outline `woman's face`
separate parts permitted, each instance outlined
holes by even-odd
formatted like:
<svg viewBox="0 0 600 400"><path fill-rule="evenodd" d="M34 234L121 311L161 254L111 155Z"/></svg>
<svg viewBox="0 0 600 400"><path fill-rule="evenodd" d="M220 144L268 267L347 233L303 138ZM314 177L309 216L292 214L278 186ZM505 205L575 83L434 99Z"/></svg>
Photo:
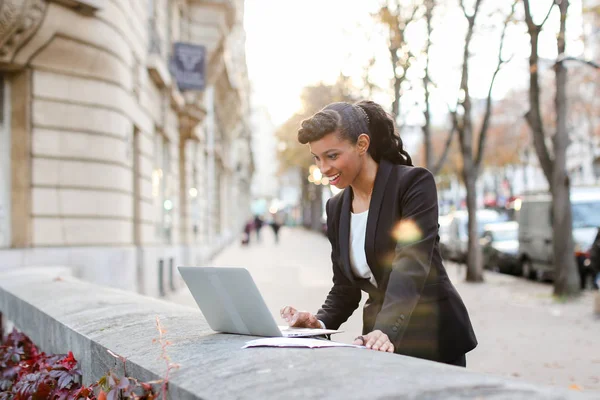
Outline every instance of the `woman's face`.
<svg viewBox="0 0 600 400"><path fill-rule="evenodd" d="M337 131L326 135L321 139L309 143L310 150L321 173L329 179L330 184L334 185L339 188L345 188L353 182L361 170L363 160L361 156L365 152L358 143L353 145L348 139L341 139Z"/></svg>

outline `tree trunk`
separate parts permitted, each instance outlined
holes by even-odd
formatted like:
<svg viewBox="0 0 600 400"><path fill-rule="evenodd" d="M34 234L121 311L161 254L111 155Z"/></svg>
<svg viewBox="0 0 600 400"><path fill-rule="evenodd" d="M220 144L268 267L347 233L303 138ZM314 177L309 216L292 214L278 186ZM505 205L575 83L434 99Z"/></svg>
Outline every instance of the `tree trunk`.
<svg viewBox="0 0 600 400"><path fill-rule="evenodd" d="M532 23L528 23L528 27L531 43L531 51L529 59L530 76L529 95L530 110L525 115L527 121L532 131L533 144L541 167L551 186L551 180L553 164L545 143L545 131L541 116L540 93L538 66L538 41L541 28Z"/></svg>
<svg viewBox="0 0 600 400"><path fill-rule="evenodd" d="M482 258L481 249L479 245L479 237L477 227L477 221L476 210L477 212L476 177L471 173L465 172L463 177L466 189L466 200L468 216L468 240L467 263L467 271L466 280L469 282L483 282Z"/></svg>
<svg viewBox="0 0 600 400"><path fill-rule="evenodd" d="M311 197L311 229L315 231L321 231L321 220L323 212L322 197L322 185L317 185L311 184L312 188L311 189L312 194Z"/></svg>
<svg viewBox="0 0 600 400"><path fill-rule="evenodd" d="M557 131L553 138L554 156L554 167L552 171L552 186L553 204L552 208L553 218L554 282L554 294L558 296L578 294L580 290L580 281L574 253L574 246L572 232L572 215L570 197L570 187L568 174L566 168L566 152L569 142L567 127L567 96L566 92L567 74L563 61L559 61L555 64L556 84L555 106ZM559 57L565 54L565 25L568 6L568 0L563 0L559 5L561 18L560 29L557 41Z"/></svg>
<svg viewBox="0 0 600 400"><path fill-rule="evenodd" d="M435 6L435 0L425 0L425 12L427 36L425 51L426 62L425 67L425 73L423 78L424 92L424 101L425 105L424 114L425 122L423 126L425 162L426 168L431 171L435 167L433 161L431 139L431 130L430 99L430 94L429 90L430 86L430 53L432 30L432 24L433 10Z"/></svg>
<svg viewBox="0 0 600 400"><path fill-rule="evenodd" d="M555 177L557 180L554 184L552 211L553 215L553 228L554 276L554 294L558 296L579 294L580 290L580 279L576 261L574 254L574 245L572 233L572 217L570 197L570 192L565 170L555 166ZM557 172L562 170L562 174Z"/></svg>
<svg viewBox="0 0 600 400"><path fill-rule="evenodd" d="M308 170L304 168L300 168L299 170L301 186L301 199L302 197L301 206L302 211L301 215L302 219L302 224L305 228L310 229L311 225L311 219L312 209L310 191L310 187L311 183L307 181Z"/></svg>
<svg viewBox="0 0 600 400"><path fill-rule="evenodd" d="M400 107L401 89L401 85L403 81L403 76L398 76L398 65L399 59L397 53L398 49L392 46L389 50L391 55L392 65L394 80L394 98L392 106L392 113L394 116L394 120L398 123L400 116ZM398 129L402 126L399 124Z"/></svg>

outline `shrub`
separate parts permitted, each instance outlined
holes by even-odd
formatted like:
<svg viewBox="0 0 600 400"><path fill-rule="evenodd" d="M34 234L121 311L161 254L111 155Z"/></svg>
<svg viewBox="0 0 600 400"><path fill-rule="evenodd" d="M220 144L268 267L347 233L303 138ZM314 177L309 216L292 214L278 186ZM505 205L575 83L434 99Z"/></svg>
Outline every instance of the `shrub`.
<svg viewBox="0 0 600 400"><path fill-rule="evenodd" d="M92 387L81 386L81 372L71 352L65 355L48 355L38 349L25 334L13 330L2 342L0 346L0 400L43 399L96 399Z"/></svg>
<svg viewBox="0 0 600 400"><path fill-rule="evenodd" d="M161 357L166 363L166 373L164 379L148 382L141 382L131 377L126 376L125 365L126 359L108 350L111 355L123 362L124 376L120 377L111 370L96 382L87 387L81 384L82 375L77 362L72 353L64 354L46 354L38 349L29 337L15 329L4 338L0 323L0 400L80 400L115 400L120 399L153 400L158 398L160 393L165 400L167 395L169 375L171 371L179 366L171 362L165 349L171 344L165 338L165 330L156 317L156 326L159 333L159 338L152 341L161 345Z"/></svg>

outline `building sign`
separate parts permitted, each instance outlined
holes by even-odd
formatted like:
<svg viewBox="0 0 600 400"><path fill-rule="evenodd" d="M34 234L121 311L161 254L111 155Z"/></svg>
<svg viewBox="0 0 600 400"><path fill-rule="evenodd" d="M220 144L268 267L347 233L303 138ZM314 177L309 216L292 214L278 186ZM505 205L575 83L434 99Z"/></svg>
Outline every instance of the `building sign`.
<svg viewBox="0 0 600 400"><path fill-rule="evenodd" d="M206 70L206 50L205 46L179 42L174 44L173 57L171 61L171 72L175 79L180 90L204 90L205 86Z"/></svg>

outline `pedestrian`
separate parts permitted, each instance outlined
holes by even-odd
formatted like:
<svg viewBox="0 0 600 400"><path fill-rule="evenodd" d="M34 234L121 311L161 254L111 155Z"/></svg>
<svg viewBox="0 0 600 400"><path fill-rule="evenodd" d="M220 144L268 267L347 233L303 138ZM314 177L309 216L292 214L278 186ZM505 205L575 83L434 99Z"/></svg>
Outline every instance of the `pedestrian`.
<svg viewBox="0 0 600 400"><path fill-rule="evenodd" d="M362 101L355 104L333 103L302 122L298 134L299 143L308 144L317 166L330 183L343 190L327 201L327 233L332 249L333 286L317 315L288 306L281 309L281 315L290 326L336 329L350 317L361 301L361 289L370 295L363 310L363 330L353 343L375 350L397 353L459 366L466 366L465 354L476 347L477 342L465 305L449 279L440 255L438 233L438 204L434 176L426 169L413 166L411 158L403 148L403 142L396 131L393 120L379 105L371 101Z"/></svg>
<svg viewBox="0 0 600 400"><path fill-rule="evenodd" d="M598 289L600 285L600 227L599 227L595 238L590 250L590 268L592 272L592 278L594 289Z"/></svg>
<svg viewBox="0 0 600 400"><path fill-rule="evenodd" d="M275 238L275 243L278 243L279 241L279 231L282 225L278 219L277 215L274 215L271 223L271 227L273 230L273 231Z"/></svg>
<svg viewBox="0 0 600 400"><path fill-rule="evenodd" d="M260 230L261 230L264 223L262 219L259 215L256 215L254 219L254 228L256 232L257 243L258 242L260 242Z"/></svg>
<svg viewBox="0 0 600 400"><path fill-rule="evenodd" d="M244 227L242 238L242 242L241 243L246 246L249 245L250 240L250 236L253 226L253 221L251 220L247 221Z"/></svg>

